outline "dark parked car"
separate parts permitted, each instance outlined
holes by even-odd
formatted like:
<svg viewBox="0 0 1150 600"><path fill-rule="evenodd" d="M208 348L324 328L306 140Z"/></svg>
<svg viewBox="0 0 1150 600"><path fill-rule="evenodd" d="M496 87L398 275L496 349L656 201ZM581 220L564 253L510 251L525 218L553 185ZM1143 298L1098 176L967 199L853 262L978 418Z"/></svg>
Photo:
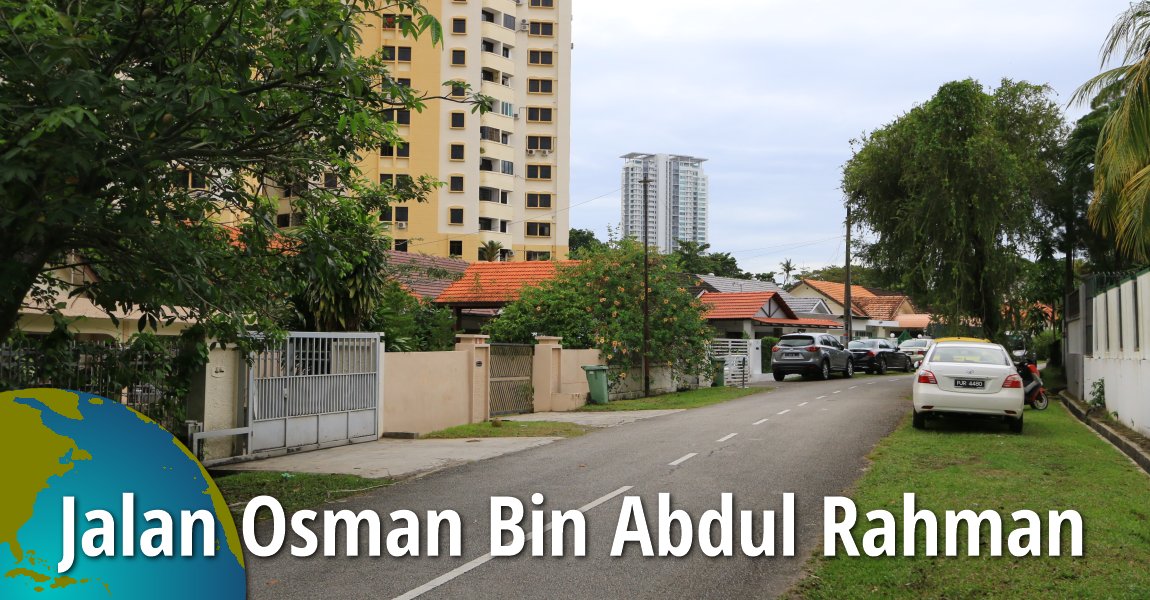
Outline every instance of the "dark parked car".
<svg viewBox="0 0 1150 600"><path fill-rule="evenodd" d="M807 376L813 375L825 380L830 377L831 372L841 372L844 377L853 377L854 365L850 354L834 336L823 334L789 334L782 336L772 349L772 370L775 381L782 381L786 375L798 373Z"/></svg>
<svg viewBox="0 0 1150 600"><path fill-rule="evenodd" d="M883 339L868 339L850 341L848 347L853 358L857 369L865 370L868 374L873 373L884 374L888 368L902 369L906 372L914 371L914 362L909 355L899 350L894 342Z"/></svg>

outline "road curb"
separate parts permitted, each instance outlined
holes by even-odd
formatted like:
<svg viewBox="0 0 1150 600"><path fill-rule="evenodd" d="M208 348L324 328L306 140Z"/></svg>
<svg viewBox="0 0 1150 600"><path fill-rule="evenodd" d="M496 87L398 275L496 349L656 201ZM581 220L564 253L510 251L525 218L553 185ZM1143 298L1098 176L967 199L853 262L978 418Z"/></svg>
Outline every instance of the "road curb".
<svg viewBox="0 0 1150 600"><path fill-rule="evenodd" d="M1090 416L1087 409L1063 392L1058 395L1069 412L1085 424L1090 427L1134 461L1146 474L1150 476L1150 455L1125 437L1121 432Z"/></svg>

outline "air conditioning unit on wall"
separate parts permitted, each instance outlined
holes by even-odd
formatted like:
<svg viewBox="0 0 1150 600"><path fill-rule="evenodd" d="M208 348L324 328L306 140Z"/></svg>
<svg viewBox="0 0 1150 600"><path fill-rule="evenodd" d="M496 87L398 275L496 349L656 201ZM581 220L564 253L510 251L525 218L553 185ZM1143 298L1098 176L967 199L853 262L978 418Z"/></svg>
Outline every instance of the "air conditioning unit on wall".
<svg viewBox="0 0 1150 600"><path fill-rule="evenodd" d="M403 230L407 229L409 223L405 222L396 222L396 228L399 230Z"/></svg>
<svg viewBox="0 0 1150 600"><path fill-rule="evenodd" d="M536 152L536 150L532 149L527 149L526 152L528 156L534 155Z"/></svg>

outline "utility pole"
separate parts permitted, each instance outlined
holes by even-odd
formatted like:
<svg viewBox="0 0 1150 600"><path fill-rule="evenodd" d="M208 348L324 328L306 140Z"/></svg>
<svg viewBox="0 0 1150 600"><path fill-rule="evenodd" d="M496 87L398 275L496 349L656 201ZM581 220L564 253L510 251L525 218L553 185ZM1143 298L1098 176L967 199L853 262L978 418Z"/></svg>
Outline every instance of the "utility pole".
<svg viewBox="0 0 1150 600"><path fill-rule="evenodd" d="M845 338L848 343L853 339L853 324L851 286L852 286L851 273L851 207L848 199L846 206L845 279L844 299L845 303L844 310L844 318Z"/></svg>
<svg viewBox="0 0 1150 600"><path fill-rule="evenodd" d="M644 259L643 272L643 340L642 357L644 397L650 397L650 387L649 364L648 358L650 333L649 324L649 250L648 233L649 229L648 214L649 208L648 191L651 180L646 172L647 166L645 161L644 166L644 177L641 182L643 186L643 255Z"/></svg>

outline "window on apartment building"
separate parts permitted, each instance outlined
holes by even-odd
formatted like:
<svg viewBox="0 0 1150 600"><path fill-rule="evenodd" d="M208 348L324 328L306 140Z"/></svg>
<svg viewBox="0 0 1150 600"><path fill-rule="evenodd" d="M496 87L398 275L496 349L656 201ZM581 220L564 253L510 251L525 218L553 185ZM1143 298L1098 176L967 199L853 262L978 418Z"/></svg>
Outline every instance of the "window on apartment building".
<svg viewBox="0 0 1150 600"><path fill-rule="evenodd" d="M461 143L454 143L449 145L449 154L450 160L457 161L461 161L465 159L465 145Z"/></svg>
<svg viewBox="0 0 1150 600"><path fill-rule="evenodd" d="M508 175L514 175L515 173L514 163L511 161L500 161L500 169L501 173Z"/></svg>
<svg viewBox="0 0 1150 600"><path fill-rule="evenodd" d="M398 174L395 179L395 187L397 190L404 191L411 190L414 186L414 180L412 176L408 174Z"/></svg>
<svg viewBox="0 0 1150 600"><path fill-rule="evenodd" d="M463 242L460 240L449 240L449 255L454 256L462 256L463 250Z"/></svg>
<svg viewBox="0 0 1150 600"><path fill-rule="evenodd" d="M408 109L390 109L383 111L384 121L393 121L400 125L410 125L411 121L411 111Z"/></svg>
<svg viewBox="0 0 1150 600"><path fill-rule="evenodd" d="M179 169L174 176L174 187L182 189L205 189L207 185L206 177L203 174L183 169Z"/></svg>
<svg viewBox="0 0 1150 600"><path fill-rule="evenodd" d="M464 192L464 176L460 175L453 175L449 177L449 192Z"/></svg>
<svg viewBox="0 0 1150 600"><path fill-rule="evenodd" d="M451 90L450 95L453 97L462 97L466 96L467 90L466 86L464 84L457 82L449 84L451 85Z"/></svg>
<svg viewBox="0 0 1150 600"><path fill-rule="evenodd" d="M528 222L526 225L526 235L532 237L551 237L551 223L533 222Z"/></svg>
<svg viewBox="0 0 1150 600"><path fill-rule="evenodd" d="M392 207L388 206L381 209L379 215L379 220L382 222L391 222L393 219L393 212Z"/></svg>
<svg viewBox="0 0 1150 600"><path fill-rule="evenodd" d="M323 174L323 184L325 188L329 189L333 189L338 187L339 183L337 174L333 172L328 172Z"/></svg>
<svg viewBox="0 0 1150 600"><path fill-rule="evenodd" d="M548 66L553 64L554 60L554 52L549 50L529 50L529 64L534 65L541 65Z"/></svg>
<svg viewBox="0 0 1150 600"><path fill-rule="evenodd" d="M466 50L462 49L453 49L451 52L451 64L457 66L462 66L466 65Z"/></svg>
<svg viewBox="0 0 1150 600"><path fill-rule="evenodd" d="M398 46L396 54L397 58L395 59L399 62L412 62L412 48L407 46Z"/></svg>
<svg viewBox="0 0 1150 600"><path fill-rule="evenodd" d="M529 35L545 37L554 37L554 23L549 22L531 21L529 27Z"/></svg>
<svg viewBox="0 0 1150 600"><path fill-rule="evenodd" d="M547 251L527 251L525 254L527 261L544 261L551 260L551 252Z"/></svg>
<svg viewBox="0 0 1150 600"><path fill-rule="evenodd" d="M553 197L551 193L543 193L529 192L526 197L526 204L527 208L551 208Z"/></svg>
<svg viewBox="0 0 1150 600"><path fill-rule="evenodd" d="M462 225L464 221L464 209L457 207L453 207L449 209L449 224L454 225Z"/></svg>
<svg viewBox="0 0 1150 600"><path fill-rule="evenodd" d="M554 0L530 0L529 6L533 8L554 8Z"/></svg>
<svg viewBox="0 0 1150 600"><path fill-rule="evenodd" d="M552 179L552 165L527 164L526 178L529 180L548 180Z"/></svg>
<svg viewBox="0 0 1150 600"><path fill-rule="evenodd" d="M290 219L291 215L287 213L282 213L277 215L276 222L277 227L281 228L285 228L290 226Z"/></svg>
<svg viewBox="0 0 1150 600"><path fill-rule="evenodd" d="M467 22L466 18L453 18L452 23L452 32L456 34L466 34L467 30Z"/></svg>
<svg viewBox="0 0 1150 600"><path fill-rule="evenodd" d="M408 207L404 206L398 206L394 208L394 217L395 222L405 222L405 223L409 221L409 211Z"/></svg>
<svg viewBox="0 0 1150 600"><path fill-rule="evenodd" d="M461 129L465 128L466 124L466 116L464 112L452 112L450 116L450 127L453 129Z"/></svg>
<svg viewBox="0 0 1150 600"><path fill-rule="evenodd" d="M527 148L533 150L547 150L549 151L553 149L553 138L550 136L538 136L532 135L527 137Z"/></svg>
<svg viewBox="0 0 1150 600"><path fill-rule="evenodd" d="M553 121L553 109L544 107L529 107L527 119L530 122L549 123Z"/></svg>
<svg viewBox="0 0 1150 600"><path fill-rule="evenodd" d="M282 189L284 198L296 197L305 193L309 188L308 182L303 181L294 182L285 184Z"/></svg>
<svg viewBox="0 0 1150 600"><path fill-rule="evenodd" d="M397 252L408 252L408 239L394 239L394 250Z"/></svg>
<svg viewBox="0 0 1150 600"><path fill-rule="evenodd" d="M507 29L512 29L513 31L516 27L516 19L514 14L504 14L503 15L503 27Z"/></svg>
<svg viewBox="0 0 1150 600"><path fill-rule="evenodd" d="M538 94L553 94L554 84L554 80L547 79L532 78L528 80L528 92Z"/></svg>
<svg viewBox="0 0 1150 600"><path fill-rule="evenodd" d="M407 142L402 142L397 147L390 144L386 144L381 147L381 156L386 157L398 157L405 158L410 156L410 144Z"/></svg>

